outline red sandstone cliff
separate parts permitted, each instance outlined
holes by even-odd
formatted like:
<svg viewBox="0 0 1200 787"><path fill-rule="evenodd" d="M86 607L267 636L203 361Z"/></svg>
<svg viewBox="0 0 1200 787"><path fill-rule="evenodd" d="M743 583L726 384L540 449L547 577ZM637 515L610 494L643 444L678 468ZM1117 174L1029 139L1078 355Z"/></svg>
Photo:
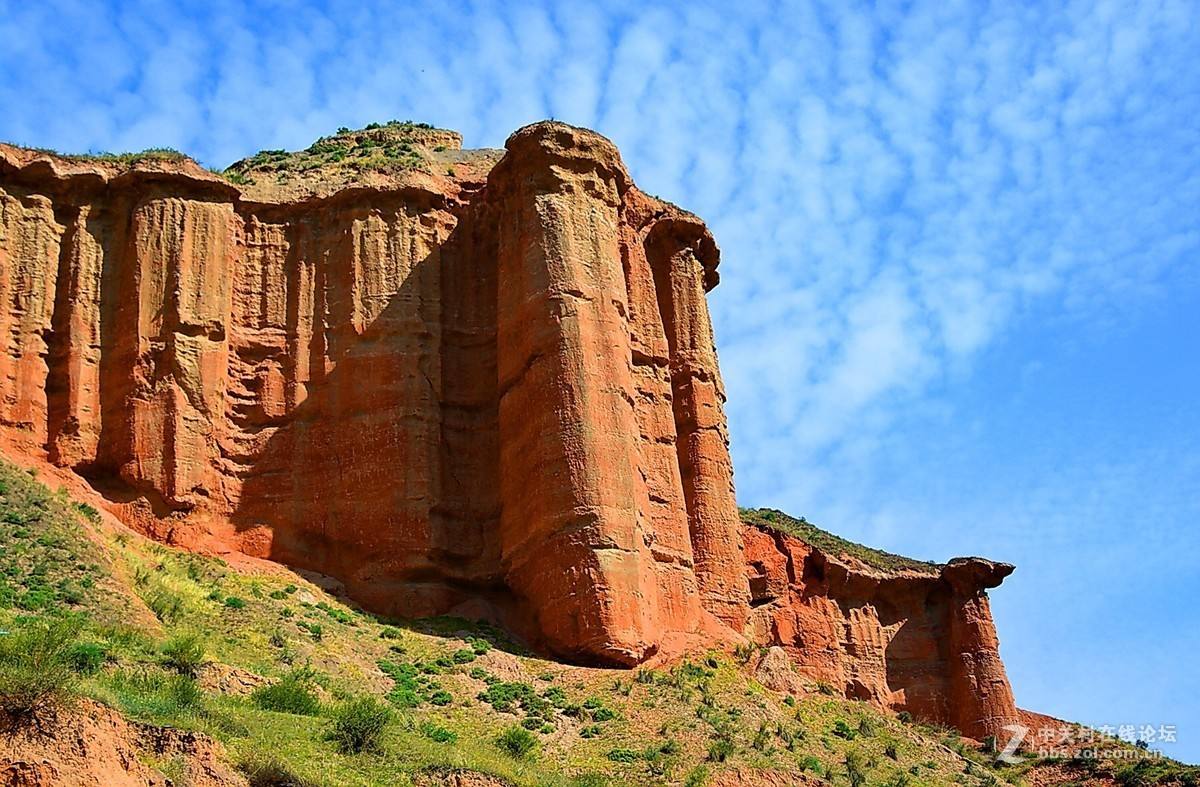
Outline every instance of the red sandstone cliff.
<svg viewBox="0 0 1200 787"><path fill-rule="evenodd" d="M747 634L753 641L783 647L802 676L873 704L954 726L970 737L1008 739L1003 727L1020 722L1002 662L985 590L999 585L1014 567L977 558L958 558L943 566L899 559L896 566L865 560L831 546L814 544L785 531L797 521L773 511L768 522L760 512L749 512L745 541L752 610Z"/></svg>
<svg viewBox="0 0 1200 787"><path fill-rule="evenodd" d="M9 450L43 456L88 478L127 522L160 539L192 548L238 550L335 575L364 606L393 615L466 614L500 621L540 647L574 659L627 665L701 641L751 639L784 646L805 672L867 700L953 723L975 735L991 734L1016 717L983 592L1007 572L982 560L954 563L934 573L877 576L802 543L741 525L734 499L721 384L705 297L717 281L718 247L699 218L637 191L612 144L594 132L543 122L514 133L503 152L460 152L458 135L434 130L355 132L356 150L386 149L422 164L388 171L285 167L282 155L251 159L254 182L240 187L185 160L81 161L0 145L0 397L0 424ZM309 149L314 157L341 137Z"/></svg>

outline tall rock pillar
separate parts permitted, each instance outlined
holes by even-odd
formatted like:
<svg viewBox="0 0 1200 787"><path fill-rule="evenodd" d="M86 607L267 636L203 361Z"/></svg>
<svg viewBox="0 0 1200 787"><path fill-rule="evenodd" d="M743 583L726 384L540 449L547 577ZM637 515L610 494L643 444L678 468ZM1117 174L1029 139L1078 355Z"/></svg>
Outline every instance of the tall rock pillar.
<svg viewBox="0 0 1200 787"><path fill-rule="evenodd" d="M557 652L588 660L633 664L654 652L662 624L656 576L637 506L638 449L627 296L619 244L621 198L629 184L615 147L597 134L554 124L535 124L514 134L507 143L508 154L490 175L487 188L498 209L497 332L501 501L501 558L509 586L525 600L547 645Z"/></svg>
<svg viewBox="0 0 1200 787"><path fill-rule="evenodd" d="M1012 566L977 560L960 559L949 562L942 575L952 587L949 629L949 704L952 724L969 737L980 740L994 735L1002 745L1006 739L1005 726L1020 723L1012 690L999 654L999 644L985 589L997 586L1012 570Z"/></svg>
<svg viewBox="0 0 1200 787"><path fill-rule="evenodd" d="M734 494L726 419L723 409L725 397L719 371L705 291L716 285L716 247L703 223L691 216L658 220L646 237L646 250L654 275L659 307L670 351L670 371L677 436L677 452L692 541L696 575L703 607L738 632L743 628L749 610L741 525Z"/></svg>

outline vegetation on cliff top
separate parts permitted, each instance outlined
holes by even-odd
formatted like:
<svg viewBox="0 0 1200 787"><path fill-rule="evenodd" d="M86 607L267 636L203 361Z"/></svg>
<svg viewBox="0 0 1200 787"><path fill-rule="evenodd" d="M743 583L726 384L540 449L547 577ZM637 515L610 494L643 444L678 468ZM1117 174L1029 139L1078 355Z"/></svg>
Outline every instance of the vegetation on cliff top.
<svg viewBox="0 0 1200 787"><path fill-rule="evenodd" d="M11 721L41 704L90 696L141 722L200 731L220 740L252 784L356 785L440 783L450 771L487 775L497 785L705 784L725 775L743 782L759 771L777 779L816 778L832 784L924 785L1020 783L1024 769L999 769L949 731L909 723L823 692L793 696L767 691L751 677L752 650L736 658L712 651L659 669L620 671L572 667L532 656L492 627L449 618L409 621L384 621L347 605L287 570L238 571L217 559L182 552L100 523L96 510L49 491L28 474L0 460L0 570L6 591L0 597L0 713ZM187 784L187 763L174 762L172 780Z"/></svg>
<svg viewBox="0 0 1200 787"><path fill-rule="evenodd" d="M941 564L913 559L865 546L840 537L821 529L810 523L804 517L796 518L781 511L765 508L744 508L739 510L743 522L753 526L793 536L830 555L845 555L855 558L872 567L886 571L910 570L925 573L936 572L941 568Z"/></svg>
<svg viewBox="0 0 1200 787"><path fill-rule="evenodd" d="M393 174L414 170L429 170L428 152L443 146L436 142L438 135L447 133L436 129L428 124L394 120L384 124L371 124L360 130L341 128L335 134L320 138L303 151L265 150L231 165L223 174L233 182L241 184L253 182L255 176L273 175L277 178L319 170L334 168L362 172L380 172Z"/></svg>
<svg viewBox="0 0 1200 787"><path fill-rule="evenodd" d="M48 148L20 146L14 143L5 143L10 145L72 161L108 163L129 166L142 162L151 161L158 161L176 163L190 160L187 155L173 148L151 148L136 152L111 152L105 151L90 153L66 153Z"/></svg>

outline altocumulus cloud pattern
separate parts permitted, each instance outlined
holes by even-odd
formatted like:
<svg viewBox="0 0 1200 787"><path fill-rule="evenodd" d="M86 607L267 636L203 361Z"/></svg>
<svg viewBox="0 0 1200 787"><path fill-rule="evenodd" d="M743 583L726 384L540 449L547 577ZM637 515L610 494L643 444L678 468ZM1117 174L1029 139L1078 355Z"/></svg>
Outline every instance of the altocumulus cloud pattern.
<svg viewBox="0 0 1200 787"><path fill-rule="evenodd" d="M934 558L981 550L1023 568L995 599L1017 695L1026 705L1095 723L1174 723L1181 727L1180 756L1200 757L1200 717L1177 698L1200 693L1197 677L1178 654L1196 650L1199 624L1183 600L1197 591L1197 417L1180 391L1196 390L1200 189L1200 6L1190 2L913 3L573 3L211 2L0 2L0 138L73 151L175 146L216 167L263 148L299 148L337 127L405 117L461 130L469 146L497 146L521 124L548 116L597 129L617 142L639 184L704 216L724 248L724 280L712 299L730 405L739 496L744 504L784 506L853 537ZM1058 636L1080 644L1073 662L1052 645ZM1147 569L1116 560L1134 550ZM1156 656L1139 646L1156 636Z"/></svg>

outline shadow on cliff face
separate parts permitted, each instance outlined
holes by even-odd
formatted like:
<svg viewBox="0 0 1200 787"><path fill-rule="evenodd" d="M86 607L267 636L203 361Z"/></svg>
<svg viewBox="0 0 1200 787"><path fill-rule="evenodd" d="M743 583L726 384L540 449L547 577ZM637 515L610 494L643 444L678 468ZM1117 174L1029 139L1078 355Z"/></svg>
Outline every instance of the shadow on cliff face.
<svg viewBox="0 0 1200 787"><path fill-rule="evenodd" d="M258 446L237 459L244 482L232 518L247 552L332 575L365 607L379 613L423 616L449 613L498 621L511 603L501 576L497 530L499 512L495 327L495 256L487 251L489 239L468 205L444 242L425 242L428 253L414 253L435 230L423 223L430 206L401 201L384 210L391 222L372 229L368 217L380 215L378 194L369 207L356 205L338 211L320 232L307 222L295 222L286 264L287 346L268 349L251 328L235 325L230 377L244 381L247 391L231 392L229 413L234 439ZM370 281L368 271L385 272Z"/></svg>

